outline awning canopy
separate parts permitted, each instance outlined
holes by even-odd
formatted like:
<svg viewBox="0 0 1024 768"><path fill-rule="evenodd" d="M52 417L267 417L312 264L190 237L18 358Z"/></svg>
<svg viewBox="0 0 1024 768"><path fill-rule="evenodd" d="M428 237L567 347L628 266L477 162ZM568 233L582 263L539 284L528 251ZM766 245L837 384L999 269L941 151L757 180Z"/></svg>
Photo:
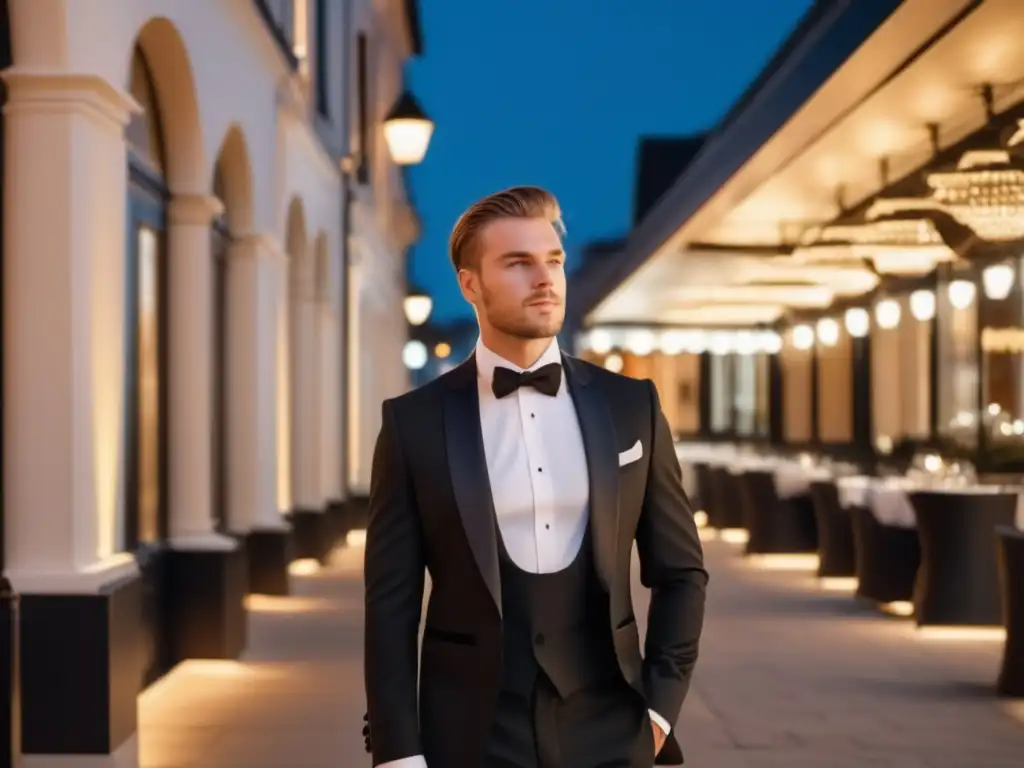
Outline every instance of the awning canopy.
<svg viewBox="0 0 1024 768"><path fill-rule="evenodd" d="M809 258L811 245L820 257L831 238L822 229L849 208L872 198L891 183L922 168L934 157L936 145L949 146L981 130L991 118L981 94L988 85L989 109L999 114L1024 100L1024 14L1019 0L907 0L902 4L870 0L837 4L798 31L801 36L774 70L710 138L671 189L633 232L602 287L588 286L588 294L600 297L587 312L587 323L747 325L772 321L788 308L826 307L836 298L868 292L878 283L878 274L908 269L908 261L886 264L850 256L865 252L865 245L834 237L846 258ZM939 240L928 254L932 264L953 257ZM883 221L891 211L872 214ZM802 83L806 95L796 101ZM921 259L915 269L929 268Z"/></svg>

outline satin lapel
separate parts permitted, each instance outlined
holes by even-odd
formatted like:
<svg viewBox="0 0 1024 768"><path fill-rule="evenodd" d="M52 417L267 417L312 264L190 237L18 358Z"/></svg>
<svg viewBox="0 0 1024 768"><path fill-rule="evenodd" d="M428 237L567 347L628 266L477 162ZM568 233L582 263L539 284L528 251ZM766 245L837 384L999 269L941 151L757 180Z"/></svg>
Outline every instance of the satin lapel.
<svg viewBox="0 0 1024 768"><path fill-rule="evenodd" d="M502 603L496 533L496 521L481 431L475 357L470 357L453 376L450 388L444 395L444 423L447 457L454 495L467 539L482 577L493 598L500 616Z"/></svg>
<svg viewBox="0 0 1024 768"><path fill-rule="evenodd" d="M567 381L575 406L588 464L590 513L589 521L597 573L606 590L610 592L615 575L615 565L617 561L619 505L619 470L615 428L607 402L584 365L575 358L564 356L563 361Z"/></svg>

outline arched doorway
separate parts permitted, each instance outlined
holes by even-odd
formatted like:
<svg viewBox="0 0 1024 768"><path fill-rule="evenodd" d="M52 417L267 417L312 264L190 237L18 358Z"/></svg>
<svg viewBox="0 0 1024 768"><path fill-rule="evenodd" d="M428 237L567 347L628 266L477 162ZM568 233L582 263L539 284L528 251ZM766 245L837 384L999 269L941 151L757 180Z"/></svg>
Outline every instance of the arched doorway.
<svg viewBox="0 0 1024 768"><path fill-rule="evenodd" d="M15 676L14 672L15 656L12 640L14 634L15 614L12 587L4 575L0 581L0 680L0 760L11 761L18 741L12 731L14 714L12 710ZM8 5L7 0L0 0L0 69L5 70L13 64ZM0 200L3 199L6 170L4 166L5 144L3 113L7 102L6 86L0 80ZM6 561L5 520L3 501L3 458L0 454L0 574L4 574ZM4 231L2 209L0 209L0 264L6 263L3 256ZM2 270L0 268L0 318L6 317L3 301L4 289ZM0 380L3 381L6 374L3 361L5 357L0 346ZM0 396L0 427L3 427L3 398ZM4 337L4 332L0 337L0 345Z"/></svg>
<svg viewBox="0 0 1024 768"><path fill-rule="evenodd" d="M233 124L225 135L214 168L213 193L223 206L223 212L213 220L211 228L211 255L213 259L213 391L212 414L213 442L212 459L213 513L217 532L228 533L232 527L230 516L230 441L228 404L230 355L229 324L231 293L229 289L230 251L234 242L252 232L252 183L248 149L241 129Z"/></svg>
<svg viewBox="0 0 1024 768"><path fill-rule="evenodd" d="M170 561L170 414L168 393L175 370L171 363L169 308L169 246L174 246L169 234L172 199L208 190L208 177L204 179L201 131L188 56L177 30L169 20L155 17L140 29L128 68L128 90L143 109L126 126L128 188L125 281L126 374L125 378L126 430L124 513L117 532L118 549L135 554L143 586L141 635L143 687L162 676L176 660L174 624L169 618L169 598L173 592L167 565Z"/></svg>
<svg viewBox="0 0 1024 768"><path fill-rule="evenodd" d="M225 212L215 218L211 226L211 254L213 261L213 287L212 294L213 318L213 393L211 418L213 427L212 466L212 508L216 531L223 533L228 530L228 506L229 502L228 471L227 385L228 347L227 340L228 286L228 261L232 236L227 220L226 211L225 172L221 156L214 168L213 193L225 206Z"/></svg>
<svg viewBox="0 0 1024 768"><path fill-rule="evenodd" d="M297 197L290 205L286 233L286 246L288 254L288 309L287 313L290 381L288 398L290 446L289 451L290 512L297 558L324 560L329 552L330 534L320 486L320 453L319 438L320 398L318 312L316 281L317 267L313 244L309 237L302 202Z"/></svg>
<svg viewBox="0 0 1024 768"><path fill-rule="evenodd" d="M301 470L299 408L302 396L302 340L300 331L299 300L308 269L306 219L302 200L296 196L289 204L285 236L287 267L283 297L283 334L285 351L283 366L282 385L279 390L282 398L282 422L279 431L283 464L279 480L279 487L288 513L294 515L301 491L298 475Z"/></svg>
<svg viewBox="0 0 1024 768"><path fill-rule="evenodd" d="M146 656L143 668L143 685L148 685L170 668L171 660L160 597L160 562L167 531L167 470L166 389L167 341L166 244L167 208L171 198L165 178L166 157L161 114L151 67L141 47L137 45L132 55L129 91L144 110L132 118L125 131L128 160L128 204L126 258L126 391L127 429L125 513L118 536L123 549L136 553L146 590L144 605Z"/></svg>

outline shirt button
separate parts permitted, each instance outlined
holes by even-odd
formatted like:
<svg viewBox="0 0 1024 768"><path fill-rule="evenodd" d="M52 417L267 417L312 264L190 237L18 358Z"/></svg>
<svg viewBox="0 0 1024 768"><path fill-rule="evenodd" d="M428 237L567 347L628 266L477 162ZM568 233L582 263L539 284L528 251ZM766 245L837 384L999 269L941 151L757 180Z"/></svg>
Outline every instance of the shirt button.
<svg viewBox="0 0 1024 768"><path fill-rule="evenodd" d="M545 529L550 529L550 524L545 524Z"/></svg>
<svg viewBox="0 0 1024 768"><path fill-rule="evenodd" d="M540 467L538 467L537 471L539 472L543 472L543 469Z"/></svg>
<svg viewBox="0 0 1024 768"><path fill-rule="evenodd" d="M535 636L534 641L535 645L540 646L544 645L545 641L545 637L542 632Z"/></svg>

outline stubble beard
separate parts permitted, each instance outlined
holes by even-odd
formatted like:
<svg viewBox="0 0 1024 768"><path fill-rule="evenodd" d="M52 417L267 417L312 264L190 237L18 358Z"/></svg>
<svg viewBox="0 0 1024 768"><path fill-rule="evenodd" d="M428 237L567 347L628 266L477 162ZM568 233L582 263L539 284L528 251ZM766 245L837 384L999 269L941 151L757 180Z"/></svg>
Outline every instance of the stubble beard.
<svg viewBox="0 0 1024 768"><path fill-rule="evenodd" d="M494 303L485 290L483 297L488 323L496 330L510 337L522 340L531 340L553 338L560 332L564 323L564 317L552 317L548 320L532 320L523 313L518 315L515 311L495 311Z"/></svg>

